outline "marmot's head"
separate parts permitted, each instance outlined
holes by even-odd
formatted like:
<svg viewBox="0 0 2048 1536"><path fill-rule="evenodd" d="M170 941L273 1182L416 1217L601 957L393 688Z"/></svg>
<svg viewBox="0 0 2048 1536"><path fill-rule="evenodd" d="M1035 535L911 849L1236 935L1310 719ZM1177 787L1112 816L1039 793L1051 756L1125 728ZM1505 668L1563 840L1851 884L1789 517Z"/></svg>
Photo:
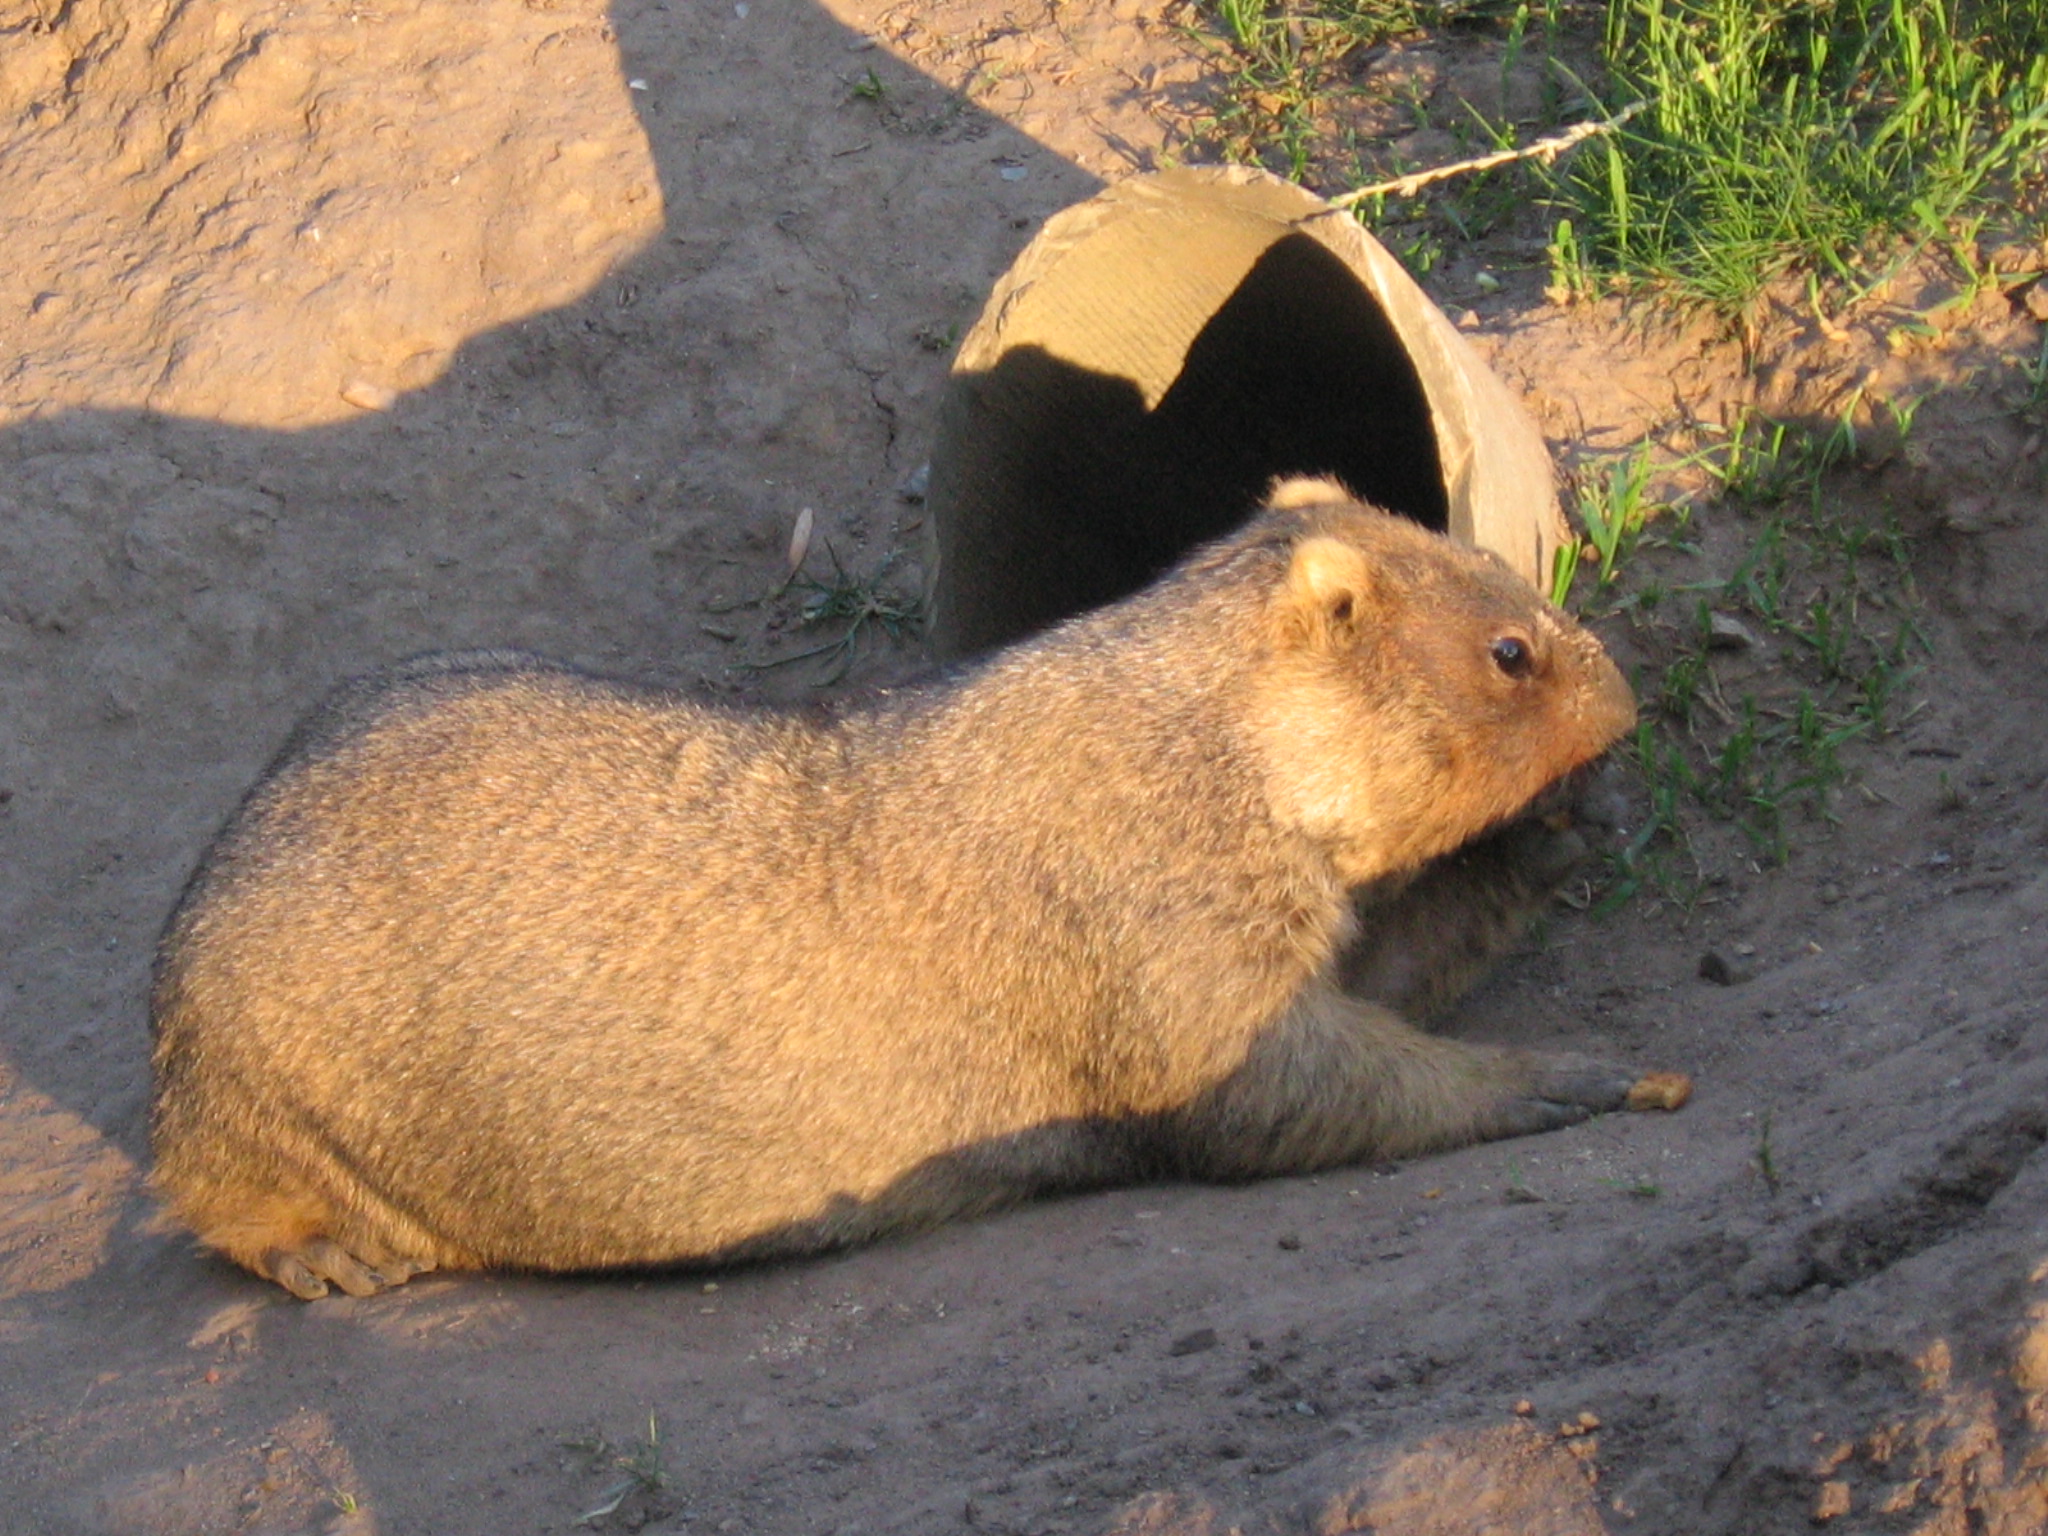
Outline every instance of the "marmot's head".
<svg viewBox="0 0 2048 1536"><path fill-rule="evenodd" d="M1279 546L1286 560L1265 605L1265 643L1252 713L1276 814L1331 847L1341 875L1354 883L1413 868L1520 810L1551 783L1602 753L1634 724L1635 702L1621 674L1595 638L1492 556L1355 501L1331 481L1283 481L1246 535Z"/></svg>

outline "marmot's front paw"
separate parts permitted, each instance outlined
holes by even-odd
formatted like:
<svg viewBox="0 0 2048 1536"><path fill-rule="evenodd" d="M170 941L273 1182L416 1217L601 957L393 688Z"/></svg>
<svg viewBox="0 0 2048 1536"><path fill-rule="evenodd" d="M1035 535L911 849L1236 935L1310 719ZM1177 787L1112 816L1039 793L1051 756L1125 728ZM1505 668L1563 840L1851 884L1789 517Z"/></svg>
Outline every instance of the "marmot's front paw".
<svg viewBox="0 0 2048 1536"><path fill-rule="evenodd" d="M1543 892L1555 889L1592 855L1586 839L1572 826L1555 827L1547 820L1531 817L1515 823L1500 833L1502 855L1507 865L1532 891Z"/></svg>
<svg viewBox="0 0 2048 1536"><path fill-rule="evenodd" d="M1521 1083L1489 1110L1477 1132L1484 1140L1545 1132L1575 1124L1597 1113L1622 1109L1639 1077L1635 1070L1572 1054L1525 1054Z"/></svg>
<svg viewBox="0 0 2048 1536"><path fill-rule="evenodd" d="M1543 1132L1575 1124L1599 1113L1621 1110L1676 1110L1689 1100L1692 1085L1685 1073L1643 1072L1575 1054L1531 1054L1523 1057L1524 1077L1520 1084L1489 1111L1478 1130L1481 1139L1494 1139Z"/></svg>
<svg viewBox="0 0 2048 1536"><path fill-rule="evenodd" d="M1527 817L1540 820L1557 829L1576 829L1588 835L1619 833L1630 821L1631 806L1625 774L1611 755L1604 756L1562 777L1542 792L1523 814Z"/></svg>

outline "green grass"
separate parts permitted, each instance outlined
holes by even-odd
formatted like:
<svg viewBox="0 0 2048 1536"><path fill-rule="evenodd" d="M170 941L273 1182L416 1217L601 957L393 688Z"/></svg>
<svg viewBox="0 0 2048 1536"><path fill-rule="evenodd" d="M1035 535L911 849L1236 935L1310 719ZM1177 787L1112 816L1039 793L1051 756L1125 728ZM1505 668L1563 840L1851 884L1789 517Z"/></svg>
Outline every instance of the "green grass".
<svg viewBox="0 0 2048 1536"><path fill-rule="evenodd" d="M654 1413L648 1412L646 1435L627 1446L618 1446L599 1433L565 1442L565 1448L581 1453L586 1459L589 1472L611 1471L625 1474L610 1483L591 1508L575 1518L575 1525L597 1525L616 1512L631 1494L658 1495L669 1487L671 1481Z"/></svg>
<svg viewBox="0 0 2048 1536"><path fill-rule="evenodd" d="M1890 732L1927 648L1917 624L1910 546L1897 522L1846 510L1824 492L1863 451L1847 413L1836 421L1803 428L1754 416L1676 464L1702 474L1720 526L1740 528L1741 546L1714 563L1690 533L1693 518L1684 504L1660 506L1652 496L1648 443L1591 466L1577 496L1578 567L1592 577L1565 591L1586 614L1627 623L1647 663L1635 681L1645 714L1623 751L1641 773L1648 808L1645 822L1615 855L1603 909L1612 909L1645 885L1688 904L1704 880L1693 842L1705 822L1734 828L1759 866L1788 860L1798 826L1833 822L1839 797L1855 778L1847 749ZM1893 421L1909 430L1910 412Z"/></svg>
<svg viewBox="0 0 2048 1536"><path fill-rule="evenodd" d="M849 573L828 541L825 546L833 574L821 579L798 569L777 592L799 595L798 620L805 630L828 629L837 631L824 641L770 661L750 664L754 670L766 670L816 659L824 664L813 686L827 686L842 679L857 655L863 638L877 630L898 641L919 633L925 620L921 599L900 592L887 581L895 558L893 551L871 575Z"/></svg>
<svg viewBox="0 0 2048 1536"><path fill-rule="evenodd" d="M2033 363L2021 365L2020 370L2023 379L2029 387L2026 396L2017 404L2016 413L2026 415L2048 412L2048 330L2044 330L2040 346Z"/></svg>
<svg viewBox="0 0 2048 1536"><path fill-rule="evenodd" d="M1776 1196L1782 1188L1782 1177L1777 1167L1772 1141L1772 1120L1770 1111L1766 1108L1760 1117L1754 1162L1770 1194Z"/></svg>
<svg viewBox="0 0 2048 1536"><path fill-rule="evenodd" d="M1545 97L1537 124L1505 125L1466 111L1448 125L1478 152L1566 123L1599 120L1637 106L1629 121L1547 168L1534 162L1446 183L1396 209L1374 202L1361 209L1413 265L1427 270L1452 243L1526 213L1534 192L1547 202L1552 290L1561 296L1651 286L1734 317L1748 317L1770 284L1798 273L1848 300L1870 290L1914 251L1936 245L1976 272L1971 243L1985 217L2041 223L2048 196L2048 8L2038 0L1611 0L1587 6L1556 0L1454 5L1399 0L1213 0L1213 49L1225 86L1197 134L1226 158L1259 163L1332 193L1411 169L1374 154L1350 126L1369 95L1354 66L1361 48L1424 30L1474 29L1491 35L1504 73L1534 63ZM1407 103L1413 127L1426 120L1420 100Z"/></svg>
<svg viewBox="0 0 2048 1536"><path fill-rule="evenodd" d="M1603 1181L1608 1186L1634 1199L1649 1201L1659 1199L1662 1193L1661 1186L1651 1179L1636 1177L1604 1178Z"/></svg>
<svg viewBox="0 0 2048 1536"><path fill-rule="evenodd" d="M1609 0L1601 49L1607 79L1591 92L1608 112L1640 99L1648 106L1621 131L1594 142L1555 177L1556 195L1569 214L1582 279L1645 277L1730 314L1746 313L1772 280L1802 269L1860 290L1881 275L1896 244L1942 241L1974 211L2026 181L2038 191L2048 149L2048 12L2012 0Z"/></svg>
<svg viewBox="0 0 2048 1536"><path fill-rule="evenodd" d="M1198 135L1227 160L1265 165L1298 181L1307 179L1313 161L1356 162L1355 141L1341 126L1349 62L1359 51L1391 39L1449 26L1494 23L1520 15L1525 28L1529 7L1504 0L1328 0L1296 5L1283 0L1213 0L1216 34L1197 34L1197 41L1211 44L1212 59L1224 78L1224 89L1212 112L1198 124Z"/></svg>

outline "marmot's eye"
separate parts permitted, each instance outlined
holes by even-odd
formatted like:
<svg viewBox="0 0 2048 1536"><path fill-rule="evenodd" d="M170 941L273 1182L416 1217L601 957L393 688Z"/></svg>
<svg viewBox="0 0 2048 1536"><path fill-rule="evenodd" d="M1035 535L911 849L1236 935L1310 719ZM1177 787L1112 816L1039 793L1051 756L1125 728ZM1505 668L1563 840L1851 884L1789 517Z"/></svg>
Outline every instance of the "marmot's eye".
<svg viewBox="0 0 2048 1536"><path fill-rule="evenodd" d="M1495 639L1490 648L1492 658L1501 672L1510 677L1521 678L1530 675L1534 667L1534 658L1529 643L1517 636L1507 635Z"/></svg>

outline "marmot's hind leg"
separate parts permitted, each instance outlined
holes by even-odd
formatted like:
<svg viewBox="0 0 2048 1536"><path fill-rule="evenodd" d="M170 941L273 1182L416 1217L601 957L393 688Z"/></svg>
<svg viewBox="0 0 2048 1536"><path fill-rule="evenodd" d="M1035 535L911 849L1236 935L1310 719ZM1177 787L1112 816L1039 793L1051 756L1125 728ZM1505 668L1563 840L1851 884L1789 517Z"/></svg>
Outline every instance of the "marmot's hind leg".
<svg viewBox="0 0 2048 1536"><path fill-rule="evenodd" d="M332 1285L353 1296L370 1296L437 1267L435 1258L400 1253L388 1245L357 1235L337 1235L353 1224L339 1220L330 1204L316 1196L273 1192L257 1195L215 1187L198 1200L183 1191L173 1193L172 1205L204 1242L246 1268L308 1301L324 1297Z"/></svg>
<svg viewBox="0 0 2048 1536"><path fill-rule="evenodd" d="M328 1294L329 1283L356 1297L370 1296L434 1268L430 1263L384 1257L369 1265L328 1237L315 1237L292 1249L277 1247L266 1250L252 1267L302 1299L313 1300Z"/></svg>

